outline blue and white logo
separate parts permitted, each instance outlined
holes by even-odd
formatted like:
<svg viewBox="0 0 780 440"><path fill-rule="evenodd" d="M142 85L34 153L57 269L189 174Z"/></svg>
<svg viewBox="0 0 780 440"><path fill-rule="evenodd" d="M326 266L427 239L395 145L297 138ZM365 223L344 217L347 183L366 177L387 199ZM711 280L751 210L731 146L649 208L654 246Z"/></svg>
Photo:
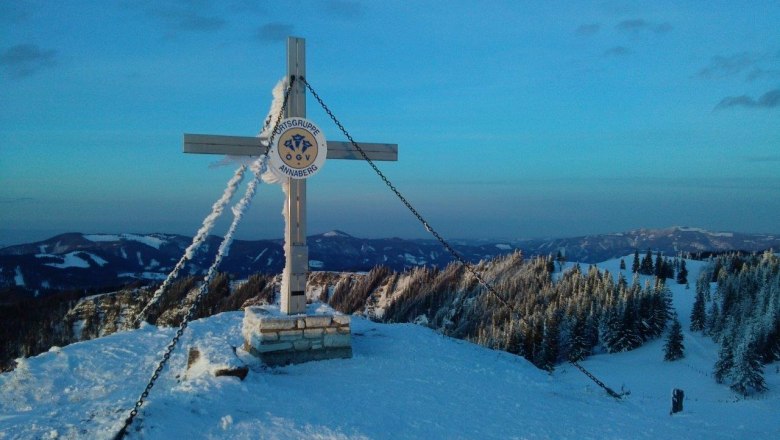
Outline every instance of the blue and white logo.
<svg viewBox="0 0 780 440"><path fill-rule="evenodd" d="M307 119L294 117L282 120L275 132L274 143L271 148L269 160L271 168L278 175L295 179L305 179L316 173L323 166L327 153L327 145L321 130L313 123Z"/></svg>

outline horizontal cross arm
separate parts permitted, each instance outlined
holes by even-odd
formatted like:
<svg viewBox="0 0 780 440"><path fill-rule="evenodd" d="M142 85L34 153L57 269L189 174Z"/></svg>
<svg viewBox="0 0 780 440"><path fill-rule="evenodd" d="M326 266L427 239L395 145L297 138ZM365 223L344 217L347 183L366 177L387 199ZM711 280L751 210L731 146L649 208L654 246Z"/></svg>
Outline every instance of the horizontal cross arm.
<svg viewBox="0 0 780 440"><path fill-rule="evenodd" d="M194 134L184 134L184 152L198 154L214 154L238 156L259 156L265 149L263 142L268 139L256 137L212 135ZM370 143L357 143L360 147L372 161L397 161L398 151L398 144ZM327 159L340 159L363 160L363 156L358 152L350 142L328 141L327 146L328 150Z"/></svg>

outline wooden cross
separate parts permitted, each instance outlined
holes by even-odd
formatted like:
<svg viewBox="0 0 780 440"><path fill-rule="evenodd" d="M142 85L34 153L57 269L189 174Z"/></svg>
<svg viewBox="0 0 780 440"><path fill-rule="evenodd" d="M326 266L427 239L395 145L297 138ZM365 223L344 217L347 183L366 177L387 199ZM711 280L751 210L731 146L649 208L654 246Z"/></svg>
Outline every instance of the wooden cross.
<svg viewBox="0 0 780 440"><path fill-rule="evenodd" d="M286 257L284 277L288 280L281 295L281 311L287 315L305 313L305 294L308 271L308 248L306 244L306 179L290 179L290 190L288 194L285 233L285 251ZM258 137L250 137L192 134L184 134L184 153L215 154L238 156L259 156L266 150L262 143L268 140ZM288 36L287 45L287 76L305 77L305 39ZM302 81L296 80L290 92L284 118L297 117L305 118L306 114L305 86ZM360 147L372 161L397 161L398 148L397 144L359 143ZM327 141L327 159L343 159L364 160L363 156L349 142Z"/></svg>

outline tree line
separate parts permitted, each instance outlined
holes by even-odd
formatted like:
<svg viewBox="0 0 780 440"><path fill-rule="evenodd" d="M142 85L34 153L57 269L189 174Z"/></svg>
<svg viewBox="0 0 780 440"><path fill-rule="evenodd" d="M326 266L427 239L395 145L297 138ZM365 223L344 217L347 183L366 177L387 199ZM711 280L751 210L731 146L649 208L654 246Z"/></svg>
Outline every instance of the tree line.
<svg viewBox="0 0 780 440"><path fill-rule="evenodd" d="M767 386L763 374L763 365L780 359L780 258L770 251L757 255L744 255L738 254L724 255L711 258L709 264L703 268L696 282L696 294L691 314L691 330L701 332L712 337L720 346L718 359L713 368L713 374L717 382L727 384L735 391L743 395L748 395L766 390Z"/></svg>
<svg viewBox="0 0 780 440"><path fill-rule="evenodd" d="M558 363L568 360L579 361L596 352L605 351L610 353L633 350L647 341L662 336L673 315L670 290L665 283L666 278L643 278L636 272L629 281L622 271L616 278L608 271L592 266L584 269L578 264L562 272L556 271L555 257L536 257L526 261L519 252L479 264L476 269L492 282L501 299L489 293L456 262L441 270L427 268L415 269L408 276L405 286L394 294L381 319L388 322L422 322L451 336L470 340L483 345L523 356L540 368L551 371Z"/></svg>

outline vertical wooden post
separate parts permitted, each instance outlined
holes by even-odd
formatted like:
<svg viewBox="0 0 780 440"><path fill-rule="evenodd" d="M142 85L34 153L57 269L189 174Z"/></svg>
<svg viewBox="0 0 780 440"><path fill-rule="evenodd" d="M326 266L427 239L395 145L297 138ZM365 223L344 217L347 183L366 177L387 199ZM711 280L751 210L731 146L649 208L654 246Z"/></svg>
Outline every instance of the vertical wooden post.
<svg viewBox="0 0 780 440"><path fill-rule="evenodd" d="M287 282L281 294L281 311L287 315L304 313L306 305L305 293L308 270L308 248L306 242L306 179L289 179L289 188L287 204L287 222L285 230L285 248L286 260L284 276ZM290 93L285 117L306 117L306 107L305 86L299 78L305 76L305 39L288 36L287 45L287 72L288 78L295 76L296 80Z"/></svg>
<svg viewBox="0 0 780 440"><path fill-rule="evenodd" d="M680 389L674 389L672 393L672 408L670 412L670 415L683 411L684 391Z"/></svg>

